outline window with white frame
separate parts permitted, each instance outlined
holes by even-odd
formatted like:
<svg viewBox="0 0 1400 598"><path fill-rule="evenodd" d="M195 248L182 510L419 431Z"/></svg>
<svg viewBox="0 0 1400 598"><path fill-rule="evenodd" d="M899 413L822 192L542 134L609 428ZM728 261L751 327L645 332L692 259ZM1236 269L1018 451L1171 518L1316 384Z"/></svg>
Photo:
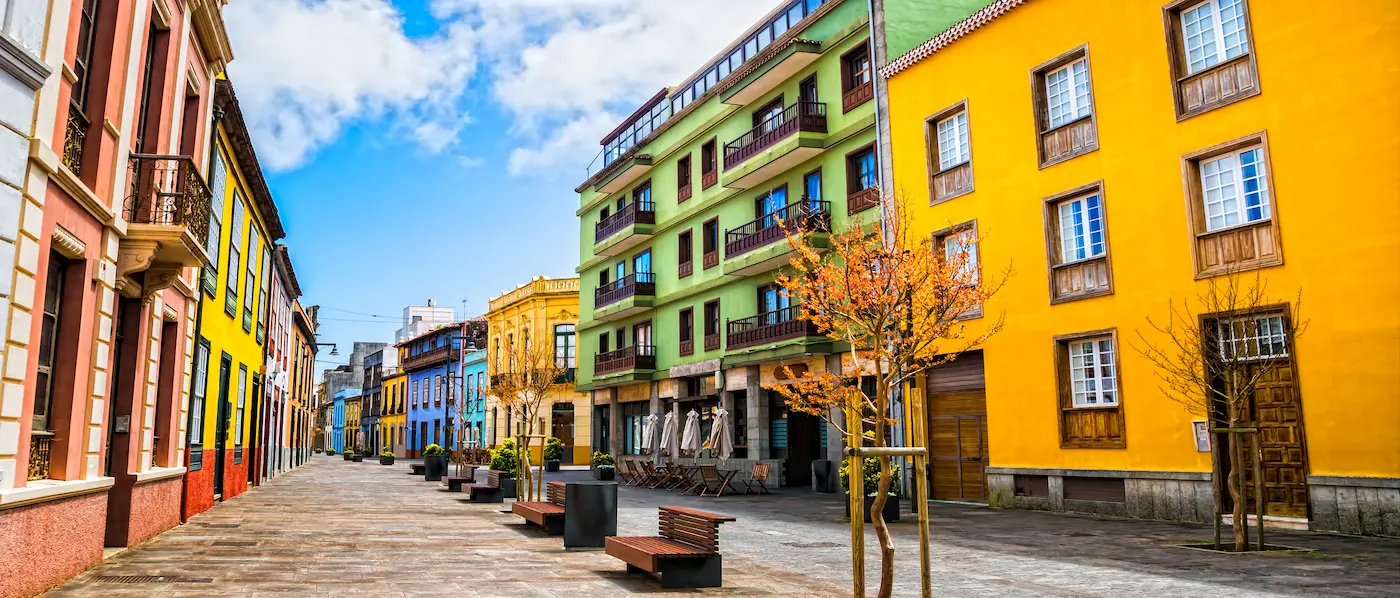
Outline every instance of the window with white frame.
<svg viewBox="0 0 1400 598"><path fill-rule="evenodd" d="M234 436L235 446L242 446L243 442L243 417L246 401L247 389L248 369L246 365L240 365L238 382L237 383L237 391L234 428Z"/></svg>
<svg viewBox="0 0 1400 598"><path fill-rule="evenodd" d="M1268 315L1226 319L1218 322L1218 341L1221 358L1228 360L1253 360L1280 359L1288 357L1286 325L1282 315L1272 314Z"/></svg>
<svg viewBox="0 0 1400 598"><path fill-rule="evenodd" d="M1103 212L1100 196L1096 194L1060 203L1058 209L1062 263L1069 263L1101 256L1106 253Z"/></svg>
<svg viewBox="0 0 1400 598"><path fill-rule="evenodd" d="M1249 51L1246 29L1243 0L1208 0L1181 11L1181 34L1185 48L1188 74L1194 74L1221 62L1243 55Z"/></svg>
<svg viewBox="0 0 1400 598"><path fill-rule="evenodd" d="M1087 408L1109 406L1116 406L1118 402L1113 338L1109 336L1070 341L1069 346L1069 360L1071 380L1072 405L1076 408Z"/></svg>
<svg viewBox="0 0 1400 598"><path fill-rule="evenodd" d="M946 170L969 161L970 157L967 112L962 111L956 114L937 122L936 126L938 141L940 169Z"/></svg>
<svg viewBox="0 0 1400 598"><path fill-rule="evenodd" d="M189 426L187 433L187 446L202 446L204 437L203 423L208 377L208 363L210 352L210 345L208 341L201 338L196 347L193 363L193 380L190 393Z"/></svg>
<svg viewBox="0 0 1400 598"><path fill-rule="evenodd" d="M1238 225L1270 219L1270 203L1262 147L1256 146L1201 161L1200 173L1207 231L1214 231Z"/></svg>
<svg viewBox="0 0 1400 598"><path fill-rule="evenodd" d="M1047 105L1051 130L1091 114L1091 93L1087 60L1082 58L1045 75Z"/></svg>

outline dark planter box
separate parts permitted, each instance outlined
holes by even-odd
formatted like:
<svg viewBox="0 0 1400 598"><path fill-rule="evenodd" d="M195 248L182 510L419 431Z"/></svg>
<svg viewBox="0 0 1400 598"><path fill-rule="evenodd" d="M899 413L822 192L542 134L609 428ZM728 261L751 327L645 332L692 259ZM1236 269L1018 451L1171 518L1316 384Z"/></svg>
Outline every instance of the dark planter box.
<svg viewBox="0 0 1400 598"><path fill-rule="evenodd" d="M346 452L347 453L343 453L343 459L346 461L351 461L353 458L353 454Z"/></svg>
<svg viewBox="0 0 1400 598"><path fill-rule="evenodd" d="M503 475L499 478L499 486L503 498L517 498L517 480Z"/></svg>
<svg viewBox="0 0 1400 598"><path fill-rule="evenodd" d="M352 461L358 463L363 462L363 456L359 455L355 455L352 457Z"/></svg>
<svg viewBox="0 0 1400 598"><path fill-rule="evenodd" d="M394 465L395 461L395 457L391 456L379 456L379 463L386 466L390 465Z"/></svg>
<svg viewBox="0 0 1400 598"><path fill-rule="evenodd" d="M545 471L550 472L558 472L560 469L560 461L554 460L556 461L547 461L544 463Z"/></svg>
<svg viewBox="0 0 1400 598"><path fill-rule="evenodd" d="M446 455L428 455L424 457L425 471L425 481L441 481L446 474L448 464Z"/></svg>
<svg viewBox="0 0 1400 598"><path fill-rule="evenodd" d="M896 522L900 521L900 499L894 495L887 498L882 513L884 522ZM872 523L868 509L874 497L866 497L864 504L865 509L864 516L865 523ZM845 513L848 518L850 517L850 504L848 499L845 508Z"/></svg>
<svg viewBox="0 0 1400 598"><path fill-rule="evenodd" d="M594 479L601 481L611 481L615 479L615 468L600 468L602 467L593 469Z"/></svg>

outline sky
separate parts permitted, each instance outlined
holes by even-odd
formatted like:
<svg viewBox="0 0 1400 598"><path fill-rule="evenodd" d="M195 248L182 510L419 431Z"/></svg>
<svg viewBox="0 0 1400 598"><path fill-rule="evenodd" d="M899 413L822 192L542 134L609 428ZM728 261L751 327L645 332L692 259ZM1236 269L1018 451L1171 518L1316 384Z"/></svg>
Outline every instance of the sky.
<svg viewBox="0 0 1400 598"><path fill-rule="evenodd" d="M353 341L392 342L405 307L434 299L468 317L484 314L488 300L538 275L571 278L578 261L577 186L601 148L599 140L659 89L680 83L779 3L769 0L237 0L226 5L225 19L235 53L228 69L283 222L305 306L321 305L319 341L337 343L340 356L318 355L323 369L346 362Z"/></svg>

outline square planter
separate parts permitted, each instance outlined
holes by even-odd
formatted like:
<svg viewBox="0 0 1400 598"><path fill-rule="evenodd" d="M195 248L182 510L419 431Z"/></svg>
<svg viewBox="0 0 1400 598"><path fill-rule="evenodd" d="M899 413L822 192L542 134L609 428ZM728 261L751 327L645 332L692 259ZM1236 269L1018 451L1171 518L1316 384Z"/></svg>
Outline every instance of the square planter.
<svg viewBox="0 0 1400 598"><path fill-rule="evenodd" d="M425 481L441 481L446 474L448 464L446 455L427 455L424 457L425 471Z"/></svg>
<svg viewBox="0 0 1400 598"><path fill-rule="evenodd" d="M600 467L593 470L593 476L596 480L603 481L611 481L615 479L615 468L610 467L604 468Z"/></svg>
<svg viewBox="0 0 1400 598"><path fill-rule="evenodd" d="M544 466L546 472L558 472L560 469L560 461L554 460L556 461L545 461Z"/></svg>
<svg viewBox="0 0 1400 598"><path fill-rule="evenodd" d="M354 462L358 463L363 462L363 456L359 455L353 455L351 460Z"/></svg>
<svg viewBox="0 0 1400 598"><path fill-rule="evenodd" d="M351 453L345 452L347 453L343 453L343 459L346 461L350 461L353 459L353 455Z"/></svg>
<svg viewBox="0 0 1400 598"><path fill-rule="evenodd" d="M888 496L882 512L882 517L885 522L896 522L900 521L900 499L896 496ZM866 497L864 504L865 505L864 520L867 523L872 523L868 508L874 497ZM848 518L851 516L849 499L845 504L845 513Z"/></svg>
<svg viewBox="0 0 1400 598"><path fill-rule="evenodd" d="M391 456L379 456L379 463L386 466L390 465L394 465L395 461L395 457Z"/></svg>

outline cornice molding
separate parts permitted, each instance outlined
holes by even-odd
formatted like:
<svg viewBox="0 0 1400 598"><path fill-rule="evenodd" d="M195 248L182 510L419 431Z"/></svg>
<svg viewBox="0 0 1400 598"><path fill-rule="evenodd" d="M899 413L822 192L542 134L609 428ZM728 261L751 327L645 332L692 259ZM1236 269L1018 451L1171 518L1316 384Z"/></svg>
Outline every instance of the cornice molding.
<svg viewBox="0 0 1400 598"><path fill-rule="evenodd" d="M0 68L14 76L32 90L36 91L42 87L45 81L52 73L52 69L17 43L7 34L0 32Z"/></svg>

